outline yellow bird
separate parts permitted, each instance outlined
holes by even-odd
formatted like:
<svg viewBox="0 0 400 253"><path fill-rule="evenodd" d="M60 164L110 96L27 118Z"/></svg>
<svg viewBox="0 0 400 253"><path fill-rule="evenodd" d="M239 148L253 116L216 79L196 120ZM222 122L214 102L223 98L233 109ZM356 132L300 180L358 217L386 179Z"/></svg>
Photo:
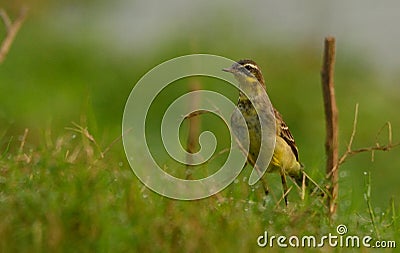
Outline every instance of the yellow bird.
<svg viewBox="0 0 400 253"><path fill-rule="evenodd" d="M237 106L238 110L234 111L231 118L232 129L236 137L241 141L247 139L247 133L243 130L247 128L239 124L241 115L242 114L246 122L249 133L249 151L247 161L254 167L259 154L261 143L261 129L259 117L266 117L267 111L271 112L275 117L276 140L271 162L270 160L266 173L276 172L280 172L285 198L286 205L287 201L286 195L288 190L286 179L286 175L292 177L299 186L302 186L303 180L303 167L299 160L299 153L294 138L279 112L269 103L263 103L258 97L266 91L265 82L260 68L253 60L240 60L229 68L223 69L224 71L232 73L239 83L239 87L244 90L251 98L247 97L244 93L240 92ZM258 116L255 107L263 114ZM268 188L264 189L268 194ZM265 118L266 121L271 119ZM303 181L307 184L307 180Z"/></svg>

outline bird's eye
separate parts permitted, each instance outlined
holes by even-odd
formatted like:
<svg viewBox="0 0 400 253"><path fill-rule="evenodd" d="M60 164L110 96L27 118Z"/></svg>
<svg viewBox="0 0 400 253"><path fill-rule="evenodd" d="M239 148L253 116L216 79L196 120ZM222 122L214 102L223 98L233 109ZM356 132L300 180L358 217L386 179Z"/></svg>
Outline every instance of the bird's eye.
<svg viewBox="0 0 400 253"><path fill-rule="evenodd" d="M250 71L252 68L250 65L245 65L245 68Z"/></svg>

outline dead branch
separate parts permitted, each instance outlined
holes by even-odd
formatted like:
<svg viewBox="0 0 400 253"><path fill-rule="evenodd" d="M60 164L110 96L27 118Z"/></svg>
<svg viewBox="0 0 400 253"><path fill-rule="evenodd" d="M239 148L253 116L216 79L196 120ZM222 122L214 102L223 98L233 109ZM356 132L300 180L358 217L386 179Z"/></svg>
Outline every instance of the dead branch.
<svg viewBox="0 0 400 253"><path fill-rule="evenodd" d="M200 130L201 120L199 117L190 117L186 119L188 119L189 129L187 140L187 148L186 148L188 153L191 154L195 153L198 146L198 139ZM192 175L192 160L190 155L189 154L186 158L186 178L187 180L191 179ZM195 110L198 106L200 102L200 97L197 93L191 101L189 107L190 105L191 110ZM197 80L192 80L190 83L190 90L193 91L200 90L201 88L201 83Z"/></svg>
<svg viewBox="0 0 400 253"><path fill-rule="evenodd" d="M338 112L336 104L334 88L334 80L335 48L335 37L326 37L325 40L324 49L323 64L321 72L322 86L325 112L326 130L326 136L325 149L327 158L326 165L326 173L330 183L328 186L328 191L331 197L328 197L329 214L331 215L335 214L337 209L338 185L338 180L339 176L337 163L338 165Z"/></svg>
<svg viewBox="0 0 400 253"><path fill-rule="evenodd" d="M16 35L21 27L26 18L27 14L28 8L24 7L20 9L20 13L17 19L12 23L11 19L9 17L4 9L0 9L0 16L5 26L6 30L6 35L0 47L0 64L5 60L6 56L8 53L14 40Z"/></svg>
<svg viewBox="0 0 400 253"><path fill-rule="evenodd" d="M362 153L365 152L371 152L372 158L372 162L373 160L375 151L390 151L391 149L396 147L400 145L400 142L396 143L393 144L392 139L392 130L391 123L387 122L378 132L375 139L375 146L363 147L364 148L352 149L352 147L353 141L356 133L358 116L358 104L356 104L354 119L353 124L353 128L349 143L345 152L340 158L338 162L338 166L339 166L345 162L347 158L356 154ZM378 138L380 135L382 131L387 125L388 131L388 144L384 145L379 144Z"/></svg>

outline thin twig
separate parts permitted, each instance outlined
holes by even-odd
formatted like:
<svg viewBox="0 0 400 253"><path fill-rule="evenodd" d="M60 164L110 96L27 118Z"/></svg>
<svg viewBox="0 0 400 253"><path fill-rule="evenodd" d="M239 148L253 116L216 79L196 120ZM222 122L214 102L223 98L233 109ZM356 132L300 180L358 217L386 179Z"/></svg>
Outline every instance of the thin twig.
<svg viewBox="0 0 400 253"><path fill-rule="evenodd" d="M345 153L343 154L339 160L338 165L342 164L350 153L351 151L352 144L356 133L357 126L358 112L359 105L357 102L355 109L353 124L353 127L351 135L349 142L347 146L347 149Z"/></svg>
<svg viewBox="0 0 400 253"><path fill-rule="evenodd" d="M323 194L329 197L333 197L329 194L331 193L325 190L327 189L325 189L321 186L313 179L304 171L303 170L303 175L315 185L316 187L313 192L317 190L315 189L319 189L322 193L323 191ZM289 177L294 183L294 185L297 185L293 179Z"/></svg>
<svg viewBox="0 0 400 253"><path fill-rule="evenodd" d="M123 137L123 135L121 135L119 136L112 141L102 152L102 153L105 157L106 152L107 154L108 152L115 144L116 143L122 139ZM126 134L132 131L133 129L134 128L130 128L123 133L124 134Z"/></svg>
<svg viewBox="0 0 400 253"><path fill-rule="evenodd" d="M393 144L392 139L392 130L391 123L389 122L385 123L378 132L375 138L375 146L365 147L356 149L352 149L352 146L354 138L356 133L358 116L358 104L356 104L354 119L353 124L353 128L349 143L345 152L340 158L338 163L338 167L339 166L345 162L347 158L356 154L362 153L365 152L371 152L372 156L372 161L374 156L374 151L388 151L400 145L400 142L396 143ZM378 139L381 133L386 126L388 127L388 144L382 146L379 142Z"/></svg>
<svg viewBox="0 0 400 253"><path fill-rule="evenodd" d="M4 24L6 28L6 32L8 32L10 29L12 24L10 19L8 15L4 9L0 9L0 17L1 17Z"/></svg>
<svg viewBox="0 0 400 253"><path fill-rule="evenodd" d="M14 40L16 35L21 27L26 18L28 9L25 7L21 8L20 13L17 19L16 19L13 24L4 9L0 9L0 16L4 23L6 28L6 36L3 41L0 47L0 65L5 59L6 55L7 55Z"/></svg>
<svg viewBox="0 0 400 253"><path fill-rule="evenodd" d="M208 163L209 163L215 159L219 156L230 151L230 148L226 148L224 149L223 149L216 154L211 157L207 162Z"/></svg>
<svg viewBox="0 0 400 253"><path fill-rule="evenodd" d="M291 190L292 190L293 186L290 186L287 190L287 191L283 193L281 197L277 202L278 203L276 203L274 208L277 208L282 200L286 199L287 196ZM286 205L287 207L287 202Z"/></svg>
<svg viewBox="0 0 400 253"><path fill-rule="evenodd" d="M386 122L386 124L382 126L380 130L378 132L376 138L376 143L378 143L378 138L385 127L387 124L388 130L388 145L391 145L392 143L392 129L391 124L390 122Z"/></svg>
<svg viewBox="0 0 400 253"><path fill-rule="evenodd" d="M347 147L347 150L350 151L351 149L352 143L353 143L356 132L357 126L358 112L359 104L357 103L355 107L355 113L354 117L352 133L350 138L349 143Z"/></svg>
<svg viewBox="0 0 400 253"><path fill-rule="evenodd" d="M382 151L390 151L391 149L396 147L400 145L400 142L394 144L382 146L374 146L361 148L353 150L352 150L349 152L348 152L347 156L351 156L360 153L365 152ZM346 160L342 161L345 162L345 161Z"/></svg>

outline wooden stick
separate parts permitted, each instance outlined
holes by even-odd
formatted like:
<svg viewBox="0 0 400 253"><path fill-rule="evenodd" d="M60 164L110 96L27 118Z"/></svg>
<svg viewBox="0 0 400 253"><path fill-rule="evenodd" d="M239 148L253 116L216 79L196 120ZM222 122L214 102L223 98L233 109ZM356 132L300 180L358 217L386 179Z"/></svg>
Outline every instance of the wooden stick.
<svg viewBox="0 0 400 253"><path fill-rule="evenodd" d="M326 173L329 180L328 191L330 193L330 197L328 197L328 201L329 213L331 216L336 213L337 208L338 188L338 136L338 111L335 98L334 85L334 78L335 50L335 37L326 37L325 40L324 49L323 64L321 72L322 86L324 103L326 126L326 136L325 149L327 158L326 165Z"/></svg>
<svg viewBox="0 0 400 253"><path fill-rule="evenodd" d="M0 16L6 28L6 36L2 42L0 48L0 65L5 59L5 58L9 51L12 43L13 43L14 39L26 17L27 12L28 8L22 7L19 15L17 19L12 23L5 10L1 9L0 10Z"/></svg>
<svg viewBox="0 0 400 253"><path fill-rule="evenodd" d="M197 150L198 144L198 140L200 129L201 121L200 117L190 117L189 119L188 117L189 125L189 130L187 140L187 152L191 154L195 153ZM185 177L187 180L192 179L192 172L193 166L189 164L193 163L192 162L191 156L187 156L186 161L187 161L186 170L186 175ZM195 95L189 106L193 110L194 110L199 107L198 106L200 102L200 98L198 93L197 95ZM192 80L190 83L190 90L193 91L200 90L201 88L201 83L197 80Z"/></svg>

